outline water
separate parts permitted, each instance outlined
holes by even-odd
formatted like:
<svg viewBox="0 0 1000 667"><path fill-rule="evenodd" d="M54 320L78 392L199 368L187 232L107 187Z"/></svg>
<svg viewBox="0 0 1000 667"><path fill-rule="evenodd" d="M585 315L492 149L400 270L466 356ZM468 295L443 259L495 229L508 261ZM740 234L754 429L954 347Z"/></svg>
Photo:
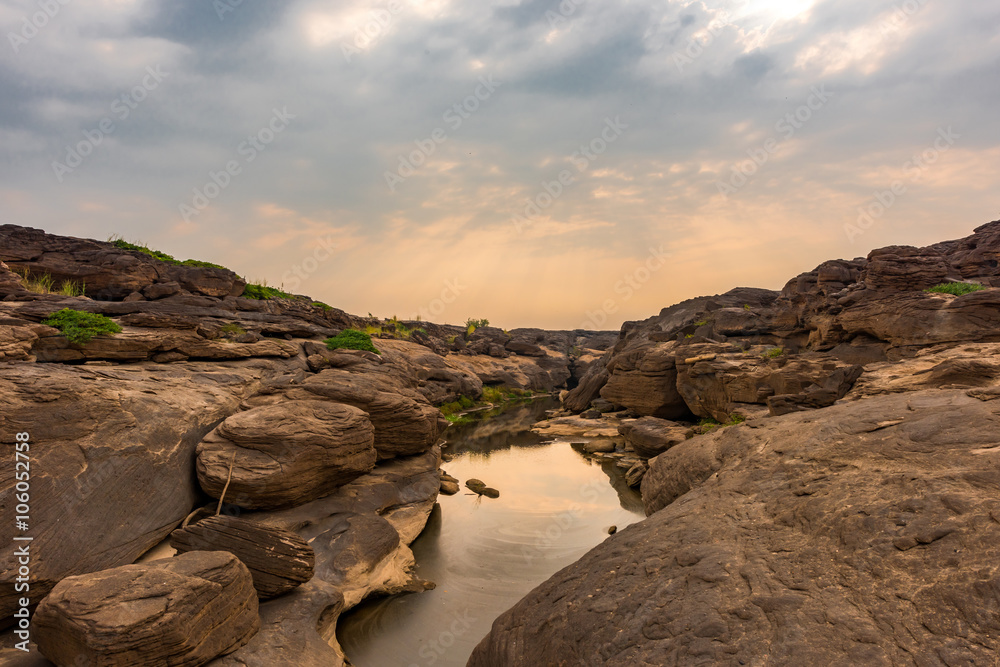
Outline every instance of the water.
<svg viewBox="0 0 1000 667"><path fill-rule="evenodd" d="M337 636L350 662L357 667L464 666L474 647L488 633L494 619L555 572L573 562L608 537L609 526L621 528L643 518L641 498L624 483L623 473L611 464L593 463L565 442L546 444L527 429L557 403L545 400L515 408L483 422L452 428L446 434L451 445L445 450L457 456L443 467L464 486L456 496L441 496L424 532L412 545L418 565L416 574L437 584L436 590L367 601L341 618ZM481 498L467 493L463 483L472 476L501 491L498 499Z"/></svg>

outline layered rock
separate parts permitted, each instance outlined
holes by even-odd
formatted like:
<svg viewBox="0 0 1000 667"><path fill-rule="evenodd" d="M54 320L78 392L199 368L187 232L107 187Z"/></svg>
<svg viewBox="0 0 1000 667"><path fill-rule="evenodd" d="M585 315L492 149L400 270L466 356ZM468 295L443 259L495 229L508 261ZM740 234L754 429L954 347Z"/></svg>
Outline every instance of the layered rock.
<svg viewBox="0 0 1000 667"><path fill-rule="evenodd" d="M471 658L470 666L561 664L756 664L764 657L776 664L991 664L1000 648L1000 571L1000 452L991 426L1000 416L1000 401L971 398L965 390L925 390L874 397L821 410L753 421L687 440L652 460L641 486L650 517L621 531L540 586L498 619Z"/></svg>
<svg viewBox="0 0 1000 667"><path fill-rule="evenodd" d="M618 428L618 432L624 437L626 445L631 448L642 457L651 458L684 441L692 435L691 429L671 421L652 417L643 418L622 423Z"/></svg>
<svg viewBox="0 0 1000 667"><path fill-rule="evenodd" d="M339 487L371 470L375 464L374 429L366 414L360 409L338 403L316 400L289 400L282 403L253 408L229 417L203 439L196 450L198 479L203 491L218 499L228 486L226 498L230 503L249 509L278 508L300 505L331 493Z"/></svg>
<svg viewBox="0 0 1000 667"><path fill-rule="evenodd" d="M315 554L312 548L294 532L280 528L266 527L251 521L228 515L217 515L208 517L171 533L169 545L181 553L192 551L223 551L234 554L250 571L258 597L262 599L272 598L285 593L310 580L313 576L315 564Z"/></svg>
<svg viewBox="0 0 1000 667"><path fill-rule="evenodd" d="M42 654L58 665L91 665L108 667L202 665L247 643L259 630L258 603L249 570L230 553L200 551L143 565L130 565L62 580L39 605L33 617L34 637Z"/></svg>

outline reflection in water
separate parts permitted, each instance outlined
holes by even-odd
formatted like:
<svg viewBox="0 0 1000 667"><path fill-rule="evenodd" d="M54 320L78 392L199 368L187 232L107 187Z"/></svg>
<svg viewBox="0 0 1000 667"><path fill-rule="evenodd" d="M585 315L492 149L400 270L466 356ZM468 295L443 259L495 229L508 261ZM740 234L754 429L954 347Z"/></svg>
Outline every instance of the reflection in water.
<svg viewBox="0 0 1000 667"><path fill-rule="evenodd" d="M463 489L457 496L441 496L424 532L413 544L419 577L437 582L436 590L367 601L341 618L337 635L347 656L356 667L408 667L426 665L464 665L476 644L489 630L493 620L541 582L607 538L607 530L612 524L621 528L643 518L641 498L625 484L622 472L611 463L596 463L574 451L568 443L545 444L527 429L557 403L547 400L516 407L493 419L448 429L449 451L457 457L443 467L462 482L474 476L501 491L500 499L481 498Z"/></svg>

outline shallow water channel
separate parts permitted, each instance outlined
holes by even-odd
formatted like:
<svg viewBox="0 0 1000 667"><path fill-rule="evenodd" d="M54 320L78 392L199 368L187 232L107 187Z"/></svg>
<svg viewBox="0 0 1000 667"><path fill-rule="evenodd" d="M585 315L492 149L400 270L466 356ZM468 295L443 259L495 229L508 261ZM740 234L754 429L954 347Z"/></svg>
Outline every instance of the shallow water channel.
<svg viewBox="0 0 1000 667"><path fill-rule="evenodd" d="M449 428L445 435L450 443L445 451L456 456L442 467L462 483L462 490L455 496L441 496L424 531L413 544L418 576L437 583L436 590L365 601L340 619L337 636L349 660L357 667L463 666L494 620L530 590L607 538L610 525L620 528L644 518L640 497L624 483L623 473L612 464L592 462L564 441L548 443L528 429L545 416L544 411L559 406L555 400L545 399L516 407L483 421ZM474 477L501 491L498 500L477 496L466 491L464 481Z"/></svg>

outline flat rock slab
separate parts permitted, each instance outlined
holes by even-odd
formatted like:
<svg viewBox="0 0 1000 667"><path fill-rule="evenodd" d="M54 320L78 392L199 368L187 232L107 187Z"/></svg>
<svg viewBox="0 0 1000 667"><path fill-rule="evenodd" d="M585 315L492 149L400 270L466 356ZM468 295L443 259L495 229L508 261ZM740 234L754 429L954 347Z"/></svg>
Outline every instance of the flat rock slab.
<svg viewBox="0 0 1000 667"><path fill-rule="evenodd" d="M143 565L129 565L94 573L63 579L39 605L33 619L34 637L42 654L58 665L87 665L91 667L194 667L231 652L247 643L259 630L258 600L250 572L233 554L222 552L193 552Z"/></svg>
<svg viewBox="0 0 1000 667"><path fill-rule="evenodd" d="M295 533L280 528L264 526L238 517L221 515L209 517L172 533L170 539L170 545L179 552L200 551L225 551L236 555L249 569L259 598L264 599L275 597L291 590L312 578L315 565L315 554L311 546Z"/></svg>

